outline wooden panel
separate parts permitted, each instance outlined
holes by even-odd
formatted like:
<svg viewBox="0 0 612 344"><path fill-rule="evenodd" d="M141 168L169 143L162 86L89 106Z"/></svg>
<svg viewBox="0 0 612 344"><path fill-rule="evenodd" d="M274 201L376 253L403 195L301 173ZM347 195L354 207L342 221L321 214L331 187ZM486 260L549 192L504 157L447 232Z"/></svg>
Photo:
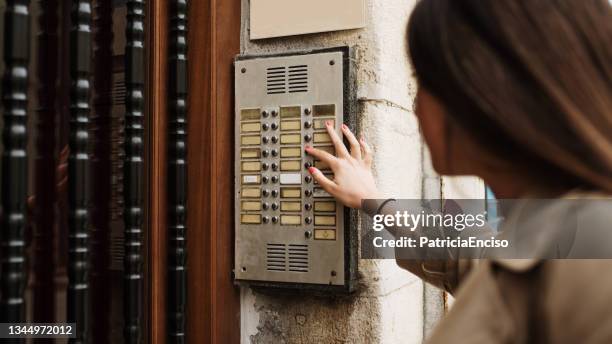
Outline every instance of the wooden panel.
<svg viewBox="0 0 612 344"><path fill-rule="evenodd" d="M89 227L89 212L88 208L90 200L89 183L89 147L88 129L90 112L90 86L89 79L91 72L91 3L87 0L73 0L71 17L70 54L70 77L72 81L70 104L70 130L69 139L70 153L68 161L69 227L69 278L67 308L67 321L76 323L76 343L87 342L89 337L88 319L89 309Z"/></svg>
<svg viewBox="0 0 612 344"><path fill-rule="evenodd" d="M188 208L193 209L188 218L188 272L188 342L193 343L213 343L234 344L240 341L239 289L232 282L233 252L233 171L233 160L226 158L233 156L233 73L232 62L240 47L240 0L203 0L190 2L190 23L199 23L190 27L189 36L189 83L190 87L189 106L189 131L188 135L189 181Z"/></svg>
<svg viewBox="0 0 612 344"><path fill-rule="evenodd" d="M144 111L145 97L144 89L145 77L145 57L144 36L145 4L144 0L127 0L127 14L125 60L126 97L125 104L125 129L124 200L125 207L124 216L125 231L124 282L124 334L126 343L142 343L143 313L143 269L142 246L144 185L143 172Z"/></svg>
<svg viewBox="0 0 612 344"><path fill-rule="evenodd" d="M150 117L147 122L149 128L148 145L150 191L147 198L150 212L148 228L150 234L148 244L150 255L149 266L150 276L148 293L150 301L149 308L149 342L155 344L166 344L166 307L165 298L166 292L167 234L167 198L166 194L167 170L167 102L168 38L169 19L167 14L169 10L168 1L155 0L148 2L147 10L149 39L149 65L148 71L150 88L148 100Z"/></svg>
<svg viewBox="0 0 612 344"><path fill-rule="evenodd" d="M36 147L37 155L35 165L34 231L33 270L35 276L33 286L32 304L33 312L33 322L45 323L55 321L55 285L54 280L55 266L48 263L54 252L54 229L57 225L57 219L55 211L57 205L56 178L57 163L55 157L57 141L55 135L57 126L56 117L57 113L56 109L59 92L57 91L59 42L58 37L59 21L57 0L39 0L40 10L38 21L40 30L38 34L37 71L37 77L39 84L37 92L38 100L37 115L38 119L36 127L37 134Z"/></svg>
<svg viewBox="0 0 612 344"><path fill-rule="evenodd" d="M93 5L92 39L93 43L93 109L91 117L90 133L92 150L90 187L92 191L91 222L91 252L90 289L91 309L96 310L90 313L91 343L110 343L111 299L113 297L109 264L111 258L110 247L112 188L112 160L118 157L114 155L111 147L112 127L112 74L109 70L109 64L113 56L112 48L113 32L112 3L105 0L94 0ZM52 6L51 11L56 9Z"/></svg>
<svg viewBox="0 0 612 344"><path fill-rule="evenodd" d="M27 200L27 157L26 148L28 67L29 53L29 0L8 0L6 4L4 43L4 58L5 68L2 91L4 129L2 135L4 151L2 157L2 205L3 211L1 231L1 288L0 309L2 322L25 322L24 288L26 280L25 249L25 235Z"/></svg>

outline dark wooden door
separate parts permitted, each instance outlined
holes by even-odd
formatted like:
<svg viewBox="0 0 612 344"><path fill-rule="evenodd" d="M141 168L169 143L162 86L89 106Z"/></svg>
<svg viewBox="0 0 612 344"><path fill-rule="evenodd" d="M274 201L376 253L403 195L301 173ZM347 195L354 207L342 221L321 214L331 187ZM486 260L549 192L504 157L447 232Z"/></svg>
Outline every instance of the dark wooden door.
<svg viewBox="0 0 612 344"><path fill-rule="evenodd" d="M240 47L240 0L91 0L49 1L7 0L3 9L3 71L2 150L2 201L0 310L3 322L76 322L78 337L71 342L84 343L239 343L239 290L232 282L233 251L231 174L233 93L232 62Z"/></svg>

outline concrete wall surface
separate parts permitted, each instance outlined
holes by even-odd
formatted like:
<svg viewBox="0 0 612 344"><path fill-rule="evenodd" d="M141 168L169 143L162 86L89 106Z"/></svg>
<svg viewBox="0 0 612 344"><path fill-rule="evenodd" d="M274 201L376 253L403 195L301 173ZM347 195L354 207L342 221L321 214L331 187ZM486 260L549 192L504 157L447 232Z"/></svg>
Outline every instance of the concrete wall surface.
<svg viewBox="0 0 612 344"><path fill-rule="evenodd" d="M416 0L367 0L367 26L362 29L259 40L249 40L249 0L242 0L241 53L246 54L278 53L350 45L356 52L358 115L358 126L375 152L374 171L380 190L397 198L443 197L445 182L432 170L412 109L416 88L408 58L405 29ZM391 260L360 260L358 289L353 295L334 298L274 293L243 287L241 291L241 343L318 343L421 343L444 311L445 302L443 293L424 284L415 276L401 269ZM462 185L468 185L467 193L478 194L483 187L480 181L459 181L452 182L453 187L461 189Z"/></svg>

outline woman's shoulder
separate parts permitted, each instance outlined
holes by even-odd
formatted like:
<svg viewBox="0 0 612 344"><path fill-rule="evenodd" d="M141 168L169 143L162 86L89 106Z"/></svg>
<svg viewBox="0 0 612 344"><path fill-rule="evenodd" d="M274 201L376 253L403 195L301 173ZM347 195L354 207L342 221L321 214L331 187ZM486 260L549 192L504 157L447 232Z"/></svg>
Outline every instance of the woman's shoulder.
<svg viewBox="0 0 612 344"><path fill-rule="evenodd" d="M574 199L578 200L583 199L612 199L612 194L602 191L592 190L586 190L576 189L568 192L559 198L562 199Z"/></svg>
<svg viewBox="0 0 612 344"><path fill-rule="evenodd" d="M554 260L543 262L541 270L542 290L537 297L541 298L542 306L545 311L550 335L561 342L566 338L580 338L582 342L612 342L612 308L608 306L612 304L612 260L579 259L581 260ZM558 342L554 340L550 342Z"/></svg>
<svg viewBox="0 0 612 344"><path fill-rule="evenodd" d="M502 234L513 238L517 250L522 254L517 258L556 259L612 259L612 196L603 193L576 191L555 199L529 199L521 202L512 212L502 228Z"/></svg>
<svg viewBox="0 0 612 344"><path fill-rule="evenodd" d="M570 258L595 259L612 259L612 196L607 194L594 192L574 192L561 200L566 203L562 208L563 214L560 220L565 222L567 227L568 222L573 230L575 227L575 234L572 236L567 236L566 242L571 245L571 249L566 256Z"/></svg>

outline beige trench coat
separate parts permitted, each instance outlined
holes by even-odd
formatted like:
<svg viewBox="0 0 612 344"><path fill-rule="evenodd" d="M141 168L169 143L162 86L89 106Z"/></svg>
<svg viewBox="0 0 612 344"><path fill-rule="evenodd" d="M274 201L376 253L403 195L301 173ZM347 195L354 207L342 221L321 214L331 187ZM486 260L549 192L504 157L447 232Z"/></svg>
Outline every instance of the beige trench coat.
<svg viewBox="0 0 612 344"><path fill-rule="evenodd" d="M427 342L431 344L450 343L484 343L488 344L507 343L586 343L612 343L612 260L565 259L551 260L524 259L520 260L499 259L491 260L420 261L416 260L398 260L398 264L430 283L451 293L456 299ZM382 202L369 201L369 205L364 202L364 211L371 215L376 213L393 214L395 210L392 205L380 207ZM604 217L601 222L612 231L612 210L606 214L598 214ZM571 198L590 197L586 195L571 194Z"/></svg>

